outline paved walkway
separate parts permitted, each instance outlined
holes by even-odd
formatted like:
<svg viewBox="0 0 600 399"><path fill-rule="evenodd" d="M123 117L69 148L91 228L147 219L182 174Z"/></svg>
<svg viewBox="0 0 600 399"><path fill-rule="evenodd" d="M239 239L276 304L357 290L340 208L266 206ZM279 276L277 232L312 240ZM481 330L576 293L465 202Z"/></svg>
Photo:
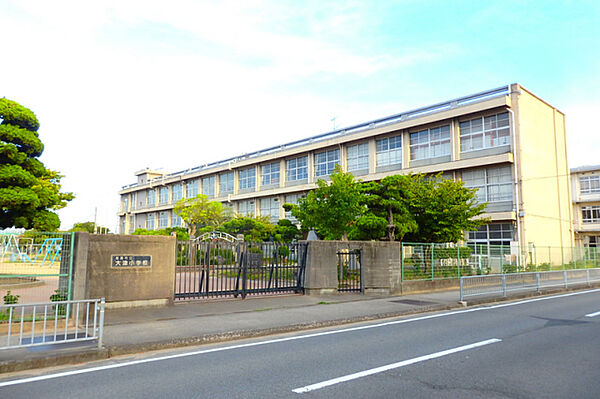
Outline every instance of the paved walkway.
<svg viewBox="0 0 600 399"><path fill-rule="evenodd" d="M399 296L374 297L355 294L345 294L326 296L311 296L297 295L249 297L245 300L235 299L217 299L180 303L173 306L126 309L107 309L105 317L104 350L98 350L94 344L65 344L0 351L0 373L105 358L121 354L141 352L151 350L261 336L343 324L435 310L443 310L458 306L458 291L441 292Z"/></svg>

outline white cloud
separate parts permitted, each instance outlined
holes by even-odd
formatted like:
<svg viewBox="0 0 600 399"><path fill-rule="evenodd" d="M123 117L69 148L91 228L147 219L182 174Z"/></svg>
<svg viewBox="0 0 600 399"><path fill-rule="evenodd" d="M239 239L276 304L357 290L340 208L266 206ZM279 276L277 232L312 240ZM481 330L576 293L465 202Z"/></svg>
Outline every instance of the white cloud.
<svg viewBox="0 0 600 399"><path fill-rule="evenodd" d="M337 116L338 127L397 112L405 106L383 98L375 103L347 99L342 91L335 96L323 96L318 87L308 88L301 93L293 93L281 88L290 85L302 86L305 78L321 74L360 81L369 76L446 57L457 49L425 48L400 54L382 53L348 42L329 40L323 26L340 35L361 23L356 10L344 4L320 21L308 18L306 35L297 33L286 25L298 10L308 15L312 10L287 9L276 2L116 1L96 2L19 0L11 3L6 13L0 12L0 34L13 38L3 42L4 62L0 63L0 73L4 78L0 94L31 108L41 121L40 135L47 148L41 159L50 167L65 174L64 190L76 192L77 199L60 212L64 229L75 223L90 220L98 206L98 222L112 229L116 227L119 188L134 181L134 172L147 166L175 171L331 130L331 117ZM148 26L162 26L191 35L190 47L180 51L140 48L123 32L139 30L142 34ZM176 46L164 38L166 47Z"/></svg>

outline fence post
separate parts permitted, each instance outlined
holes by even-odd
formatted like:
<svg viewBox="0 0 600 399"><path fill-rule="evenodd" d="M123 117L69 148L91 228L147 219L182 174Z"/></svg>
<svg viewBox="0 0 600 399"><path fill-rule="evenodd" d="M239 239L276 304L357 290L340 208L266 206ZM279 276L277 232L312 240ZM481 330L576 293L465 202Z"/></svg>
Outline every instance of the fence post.
<svg viewBox="0 0 600 399"><path fill-rule="evenodd" d="M457 257L458 277L460 280L461 276L461 269L462 263L460 255L460 243L457 247ZM461 283L462 285L462 280ZM462 302L462 299L461 300Z"/></svg>
<svg viewBox="0 0 600 399"><path fill-rule="evenodd" d="M401 246L400 250L401 250L400 256L401 264L401 282L404 282L404 249L403 251L404 244L405 243L401 242Z"/></svg>
<svg viewBox="0 0 600 399"><path fill-rule="evenodd" d="M564 283L564 287L567 288L568 288L568 287L567 271L563 270ZM564 268L564 263L563 266Z"/></svg>
<svg viewBox="0 0 600 399"><path fill-rule="evenodd" d="M459 278L459 284L460 288L459 293L460 291L459 298L461 299L458 299L462 302L464 297L463 292L463 278Z"/></svg>
<svg viewBox="0 0 600 399"><path fill-rule="evenodd" d="M506 275L504 274L502 274L502 286L503 296L505 297L507 296L506 289Z"/></svg>
<svg viewBox="0 0 600 399"><path fill-rule="evenodd" d="M536 290L539 294L540 290L540 274L537 270L536 272Z"/></svg>
<svg viewBox="0 0 600 399"><path fill-rule="evenodd" d="M98 349L102 349L103 341L104 324L105 302L105 298L101 298L99 314L98 336Z"/></svg>
<svg viewBox="0 0 600 399"><path fill-rule="evenodd" d="M589 288L590 284L590 270L588 269L586 269L586 282Z"/></svg>
<svg viewBox="0 0 600 399"><path fill-rule="evenodd" d="M432 268L431 274L431 278L433 282L434 278L434 243L431 243L431 270Z"/></svg>

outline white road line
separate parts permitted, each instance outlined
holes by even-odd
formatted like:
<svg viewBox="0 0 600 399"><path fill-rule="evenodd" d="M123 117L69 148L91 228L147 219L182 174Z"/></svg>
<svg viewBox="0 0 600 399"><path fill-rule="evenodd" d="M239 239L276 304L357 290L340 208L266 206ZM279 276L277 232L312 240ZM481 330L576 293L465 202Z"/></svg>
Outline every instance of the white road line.
<svg viewBox="0 0 600 399"><path fill-rule="evenodd" d="M427 355L399 362L359 372L336 378L292 390L294 393L305 393L340 383L349 381L371 375L402 367L452 354L463 351L499 342L502 340L495 338L442 351Z"/></svg>
<svg viewBox="0 0 600 399"><path fill-rule="evenodd" d="M264 341L229 346L182 353L171 355L120 363L82 369L15 380L10 381L0 382L0 387L27 383L65 377L75 375L148 363L172 359L224 351L291 341L344 333L407 323L479 311L488 310L540 301L591 293L600 292L600 289L589 290L526 300L504 304L459 310L445 313L432 314L408 319L397 320L348 328L282 338Z"/></svg>
<svg viewBox="0 0 600 399"><path fill-rule="evenodd" d="M595 317L600 315L600 311L597 312L584 315L586 316L584 317Z"/></svg>

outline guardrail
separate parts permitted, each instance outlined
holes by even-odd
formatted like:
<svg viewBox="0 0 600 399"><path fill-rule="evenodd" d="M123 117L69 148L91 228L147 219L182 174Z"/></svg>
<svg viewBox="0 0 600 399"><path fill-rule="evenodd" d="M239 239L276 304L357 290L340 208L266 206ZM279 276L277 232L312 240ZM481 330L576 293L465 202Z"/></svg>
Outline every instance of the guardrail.
<svg viewBox="0 0 600 399"><path fill-rule="evenodd" d="M104 321L105 298L88 300L60 301L45 303L16 304L0 305L0 350L45 345L97 340L99 350L102 346Z"/></svg>
<svg viewBox="0 0 600 399"><path fill-rule="evenodd" d="M562 287L567 288L574 285L589 285L590 283L600 281L600 268L592 268L588 269L575 269L558 271L533 272L469 276L461 277L460 282L460 302L469 297L488 295L499 295L506 297L509 293L514 292L534 291L538 292L545 288Z"/></svg>

